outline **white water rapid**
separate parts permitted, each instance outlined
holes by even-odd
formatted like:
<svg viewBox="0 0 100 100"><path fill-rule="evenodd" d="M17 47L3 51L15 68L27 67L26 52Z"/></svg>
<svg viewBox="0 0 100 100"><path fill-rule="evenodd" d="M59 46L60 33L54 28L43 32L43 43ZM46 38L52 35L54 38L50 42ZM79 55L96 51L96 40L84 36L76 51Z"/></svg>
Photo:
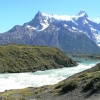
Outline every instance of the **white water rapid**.
<svg viewBox="0 0 100 100"><path fill-rule="evenodd" d="M100 61L93 61L85 60L81 62L80 62L78 66L74 67L55 69L43 71L38 71L34 73L10 73L0 74L0 92L2 92L6 90L15 89L19 89L27 87L36 87L44 85L48 85L58 83L58 82L63 80L74 74L82 71L86 69L88 69L92 67L98 63Z"/></svg>

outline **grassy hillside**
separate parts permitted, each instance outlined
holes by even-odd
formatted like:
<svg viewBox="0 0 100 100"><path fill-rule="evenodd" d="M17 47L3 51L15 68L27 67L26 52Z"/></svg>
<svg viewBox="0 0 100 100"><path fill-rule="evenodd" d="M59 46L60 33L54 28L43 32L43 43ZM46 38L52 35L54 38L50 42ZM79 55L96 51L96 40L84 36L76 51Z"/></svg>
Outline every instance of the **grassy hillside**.
<svg viewBox="0 0 100 100"><path fill-rule="evenodd" d="M3 98L0 100L15 100L15 97L18 100L32 100L30 99L39 100L99 100L100 98L100 63L98 64L94 67L90 69L77 74L72 76L67 79L62 81L57 84L48 86L43 86L38 88L34 88L30 87L30 88L21 89L6 91L4 93L0 93L0 97Z"/></svg>
<svg viewBox="0 0 100 100"><path fill-rule="evenodd" d="M44 70L56 68L67 67L74 66L77 64L69 58L64 55L61 51L56 48L47 47L43 46L39 47L41 46L35 46L19 45L12 44L10 45L0 46L0 73L9 72L23 72L34 71L32 72L39 70Z"/></svg>
<svg viewBox="0 0 100 100"><path fill-rule="evenodd" d="M98 64L94 67L85 71L82 72L70 77L67 79L57 84L54 90L58 93L62 94L67 93L70 91L74 90L76 88L81 87L82 91L85 92L89 91L90 89L90 93L93 92L95 92L100 91L100 63Z"/></svg>

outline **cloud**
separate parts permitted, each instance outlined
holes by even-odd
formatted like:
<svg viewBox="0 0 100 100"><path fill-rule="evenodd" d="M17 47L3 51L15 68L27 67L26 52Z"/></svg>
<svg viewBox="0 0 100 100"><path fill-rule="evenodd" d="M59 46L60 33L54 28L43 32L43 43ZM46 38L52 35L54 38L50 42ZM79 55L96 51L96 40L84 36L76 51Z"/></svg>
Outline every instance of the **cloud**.
<svg viewBox="0 0 100 100"><path fill-rule="evenodd" d="M92 20L96 22L100 23L100 17L98 18L93 18Z"/></svg>

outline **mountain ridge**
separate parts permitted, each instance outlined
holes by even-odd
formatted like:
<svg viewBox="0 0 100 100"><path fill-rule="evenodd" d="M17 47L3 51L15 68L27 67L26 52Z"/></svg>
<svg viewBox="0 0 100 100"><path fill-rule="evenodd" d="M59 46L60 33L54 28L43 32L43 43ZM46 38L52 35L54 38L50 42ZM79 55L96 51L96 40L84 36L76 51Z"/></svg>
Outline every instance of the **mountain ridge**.
<svg viewBox="0 0 100 100"><path fill-rule="evenodd" d="M77 15L71 16L65 15L61 15L59 16L55 14L49 15L48 15L44 13L39 11L32 20L28 22L23 24L22 26L18 25L16 25L11 29L8 31L4 33L0 34L0 45L12 43L20 44L37 45L49 46L56 47L62 50L63 51L73 52L75 51L85 53L100 53L100 48L96 45L100 45L100 24L93 22L88 16L85 11L80 11ZM90 52L86 50L90 49ZM65 38L63 39L62 36L67 38ZM84 41L86 42L83 42ZM78 46L75 46L76 45Z"/></svg>

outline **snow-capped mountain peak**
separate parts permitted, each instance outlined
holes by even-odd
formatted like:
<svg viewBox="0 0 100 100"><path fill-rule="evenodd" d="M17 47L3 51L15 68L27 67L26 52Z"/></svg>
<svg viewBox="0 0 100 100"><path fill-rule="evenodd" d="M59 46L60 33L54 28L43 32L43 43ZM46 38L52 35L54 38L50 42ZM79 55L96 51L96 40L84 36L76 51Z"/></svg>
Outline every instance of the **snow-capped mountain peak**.
<svg viewBox="0 0 100 100"><path fill-rule="evenodd" d="M34 19L32 19L29 23L28 22L26 27L29 29L37 31L43 31L49 27L49 25L53 24L57 25L56 28L56 29L60 29L61 27L61 25L65 28L70 31L77 32L85 33L89 38L93 40L96 44L100 44L100 24L98 24L95 22L94 22L91 20L90 19L85 11L80 10L78 14L72 16L66 15L58 15L54 14L48 15L50 14L45 14L44 12L40 12L40 11L35 15Z"/></svg>
<svg viewBox="0 0 100 100"><path fill-rule="evenodd" d="M46 14L43 12L37 11L39 12L35 15L34 19L33 19L28 23L27 28L34 29L32 30L42 31L47 28L50 24L55 22L58 21L58 22L61 21L70 21L74 22L72 18L72 16L64 15L58 15L54 14L50 15Z"/></svg>
<svg viewBox="0 0 100 100"><path fill-rule="evenodd" d="M39 16L45 17L47 20L48 18L57 20L61 21L65 20L66 21L72 20L72 16L64 15L58 15L54 14L50 15L46 14L43 12L38 11L40 12L38 12Z"/></svg>
<svg viewBox="0 0 100 100"><path fill-rule="evenodd" d="M25 44L32 45L36 45L51 46L56 47L64 51L71 52L89 53L100 53L100 48L96 45L99 45L100 47L100 24L97 23L91 20L90 19L87 15L85 11L81 11L76 15L71 16L67 15L59 15L53 14L49 15L39 11L31 21L23 24L22 26L17 25L8 31L0 35L0 43L1 45L10 43Z"/></svg>
<svg viewBox="0 0 100 100"><path fill-rule="evenodd" d="M88 17L87 13L84 11L80 10L78 14L78 16L82 16L81 17L83 16Z"/></svg>

